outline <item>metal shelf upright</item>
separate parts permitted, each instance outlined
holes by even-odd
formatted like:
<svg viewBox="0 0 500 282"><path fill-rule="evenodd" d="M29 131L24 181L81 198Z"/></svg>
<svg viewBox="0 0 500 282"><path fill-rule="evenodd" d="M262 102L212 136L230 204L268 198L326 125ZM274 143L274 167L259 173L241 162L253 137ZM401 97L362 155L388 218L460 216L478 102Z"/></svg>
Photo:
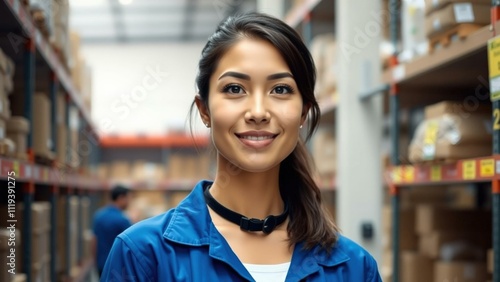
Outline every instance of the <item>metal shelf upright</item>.
<svg viewBox="0 0 500 282"><path fill-rule="evenodd" d="M492 195L493 217L492 215L493 232L492 236L493 240L493 250L494 254L493 269L493 282L500 282L500 180L497 176L492 183ZM500 100L492 101L493 132L493 155L500 155L500 128L495 127L495 113L500 112ZM496 36L496 27L495 23L500 20L500 0L492 0L491 17L491 25L493 38Z"/></svg>

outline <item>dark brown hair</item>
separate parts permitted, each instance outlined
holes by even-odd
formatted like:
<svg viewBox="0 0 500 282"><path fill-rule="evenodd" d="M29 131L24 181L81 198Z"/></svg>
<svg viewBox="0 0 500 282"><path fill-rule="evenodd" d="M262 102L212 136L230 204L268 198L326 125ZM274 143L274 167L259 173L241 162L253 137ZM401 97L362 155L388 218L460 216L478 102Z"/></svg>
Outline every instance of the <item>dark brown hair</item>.
<svg viewBox="0 0 500 282"><path fill-rule="evenodd" d="M306 139L308 141L318 126L320 115L320 110L314 95L316 73L313 60L307 48L297 33L285 23L278 19L259 13L249 13L228 18L219 25L214 33L209 39L202 51L196 83L200 99L208 108L209 90L209 81L220 59L230 47L243 38L255 38L265 40L273 44L283 57L291 71L302 97L304 105L310 106L309 123ZM336 243L338 230L321 203L321 193L312 176L310 157L303 142L300 139L295 149L280 165L279 185L282 198L288 203L290 211L290 220L287 228L290 244L304 242L305 248L310 249L318 245L329 251ZM194 101L191 107L191 118L194 107Z"/></svg>

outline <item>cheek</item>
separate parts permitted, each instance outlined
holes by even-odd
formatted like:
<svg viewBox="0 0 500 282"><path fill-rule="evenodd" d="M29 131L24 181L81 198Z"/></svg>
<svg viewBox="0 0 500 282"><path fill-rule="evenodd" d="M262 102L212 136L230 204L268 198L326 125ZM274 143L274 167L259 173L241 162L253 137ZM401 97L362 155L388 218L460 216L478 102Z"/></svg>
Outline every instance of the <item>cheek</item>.
<svg viewBox="0 0 500 282"><path fill-rule="evenodd" d="M275 113L277 117L281 120L283 124L282 125L286 127L296 127L300 126L301 121L302 109L302 103L283 103L283 105L277 106L275 109Z"/></svg>

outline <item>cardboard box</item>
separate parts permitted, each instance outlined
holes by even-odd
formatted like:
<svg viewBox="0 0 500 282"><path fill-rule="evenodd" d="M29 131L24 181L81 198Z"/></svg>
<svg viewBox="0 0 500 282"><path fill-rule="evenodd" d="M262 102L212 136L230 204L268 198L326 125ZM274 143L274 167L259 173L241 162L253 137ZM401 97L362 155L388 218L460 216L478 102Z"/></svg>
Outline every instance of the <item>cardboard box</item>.
<svg viewBox="0 0 500 282"><path fill-rule="evenodd" d="M452 28L459 24L465 23L470 24L475 24L481 26L490 24L490 13L491 5L481 5L468 2L469 3L460 3L450 4L429 14L425 21L426 36L429 37L435 36Z"/></svg>
<svg viewBox="0 0 500 282"><path fill-rule="evenodd" d="M52 152L51 127L50 118L51 108L50 101L46 95L42 93L36 93L33 98L33 102L35 106L33 108L33 147L34 153L43 156L52 157Z"/></svg>
<svg viewBox="0 0 500 282"><path fill-rule="evenodd" d="M416 252L410 251L405 251L401 253L401 281L408 282L415 282L432 281L434 274L434 265L433 260L427 257Z"/></svg>
<svg viewBox="0 0 500 282"><path fill-rule="evenodd" d="M27 277L26 274L20 273L16 273L18 274L14 275L14 280L13 278L12 282L25 282L27 281Z"/></svg>
<svg viewBox="0 0 500 282"><path fill-rule="evenodd" d="M66 125L60 124L58 125L57 126L57 144L56 153L57 159L60 163L64 164L68 164L69 163L68 156L69 147L68 140L68 134Z"/></svg>
<svg viewBox="0 0 500 282"><path fill-rule="evenodd" d="M16 145L16 156L22 156L27 154L27 136L30 129L29 125L29 121L25 118L20 116L13 116L7 121L6 126L7 138L11 139Z"/></svg>
<svg viewBox="0 0 500 282"><path fill-rule="evenodd" d="M5 138L7 137L6 132L6 123L4 119L0 117L0 140Z"/></svg>
<svg viewBox="0 0 500 282"><path fill-rule="evenodd" d="M488 278L486 268L486 264L479 262L452 262L436 261L434 267L434 281L437 282L447 281L460 282L485 282ZM431 281L429 280L421 280L424 281Z"/></svg>
<svg viewBox="0 0 500 282"><path fill-rule="evenodd" d="M44 229L46 230L37 231L32 234L32 246L31 255L32 263L34 264L38 263L42 263L44 259L46 256L50 256L50 248L49 250L50 242L50 229Z"/></svg>
<svg viewBox="0 0 500 282"><path fill-rule="evenodd" d="M0 95L0 117L5 120L8 120L11 116L10 103L9 99L5 93L1 94L3 95Z"/></svg>
<svg viewBox="0 0 500 282"><path fill-rule="evenodd" d="M448 191L446 187L440 186L425 186L423 187L408 187L400 191L400 204L402 208L414 208L419 205L425 204L434 205L447 205L449 201L449 195Z"/></svg>
<svg viewBox="0 0 500 282"><path fill-rule="evenodd" d="M425 119L431 119L441 117L447 114L456 115L463 118L467 118L474 115L484 116L491 115L492 111L491 105L487 104L479 104L473 107L467 105L462 101L443 101L425 107Z"/></svg>
<svg viewBox="0 0 500 282"><path fill-rule="evenodd" d="M32 229L34 233L39 233L48 229L51 225L50 218L51 207L50 202L37 201L32 203L32 211L31 209L32 216ZM24 203L16 203L15 218L13 218L17 220L17 226L23 226L24 222ZM4 211L2 215L0 215L0 220L4 223L0 223L1 224L6 224L8 218L6 218L8 214L7 211L7 206L3 206L1 211Z"/></svg>
<svg viewBox="0 0 500 282"><path fill-rule="evenodd" d="M50 281L50 256L46 256L41 262L32 265L32 281Z"/></svg>
<svg viewBox="0 0 500 282"><path fill-rule="evenodd" d="M494 254L493 249L489 249L487 253L487 265L488 271L489 273L493 273L494 267Z"/></svg>
<svg viewBox="0 0 500 282"><path fill-rule="evenodd" d="M111 165L111 178L117 180L129 179L130 177L130 165L128 162L124 161L114 161Z"/></svg>
<svg viewBox="0 0 500 282"><path fill-rule="evenodd" d="M490 247L492 242L491 234L487 235L483 233L473 232L474 231L456 233L458 232L448 232L436 232L429 234L423 235L419 237L419 252L422 254L434 259L440 258L441 252L444 245L452 243L457 242L469 245L472 247L477 247L481 248L485 250Z"/></svg>
<svg viewBox="0 0 500 282"><path fill-rule="evenodd" d="M317 73L315 89L316 93L314 94L319 98L324 97L327 92L328 84L331 84L331 79L335 79L336 75L332 78L326 78L327 73L331 73L330 69L335 63L335 58L331 58L337 54L335 50L333 50L334 54L328 54L329 49L335 49L335 37L330 34L322 34L314 37L311 43L311 54L315 63ZM329 79L329 81L325 81L325 79ZM335 81L332 82L335 84Z"/></svg>
<svg viewBox="0 0 500 282"><path fill-rule="evenodd" d="M416 210L416 228L417 234L421 235L430 234L437 231L440 232L466 232L472 230L479 233L487 234L491 234L491 225L492 215L490 210L481 210L477 209L473 210L465 209L454 209L443 207L437 207L426 205L419 205Z"/></svg>
<svg viewBox="0 0 500 282"><path fill-rule="evenodd" d="M449 4L460 3L472 3L482 5L491 5L491 0L474 0L470 1L464 0L425 0L425 7L426 13L427 15L434 11L438 10L445 6Z"/></svg>
<svg viewBox="0 0 500 282"><path fill-rule="evenodd" d="M409 158L411 162L415 163L423 161L442 160L451 160L478 157L491 155L492 151L492 140L491 131L488 125L491 121L491 115L476 114L465 117L454 114L445 114L438 118L424 120L417 128L410 146Z"/></svg>
<svg viewBox="0 0 500 282"><path fill-rule="evenodd" d="M312 148L313 148L312 156L316 165L316 168L320 175L325 174L332 173L336 173L337 165L337 146L336 139L333 132L330 130L321 130L321 129L317 131L312 140L313 144Z"/></svg>
<svg viewBox="0 0 500 282"><path fill-rule="evenodd" d="M399 231L400 243L399 245L401 250L416 250L418 246L418 238L415 232L415 209L411 208L401 208L399 215L400 215L400 226ZM392 208L389 206L383 206L383 230L382 245L384 249L391 249L393 241L392 240Z"/></svg>

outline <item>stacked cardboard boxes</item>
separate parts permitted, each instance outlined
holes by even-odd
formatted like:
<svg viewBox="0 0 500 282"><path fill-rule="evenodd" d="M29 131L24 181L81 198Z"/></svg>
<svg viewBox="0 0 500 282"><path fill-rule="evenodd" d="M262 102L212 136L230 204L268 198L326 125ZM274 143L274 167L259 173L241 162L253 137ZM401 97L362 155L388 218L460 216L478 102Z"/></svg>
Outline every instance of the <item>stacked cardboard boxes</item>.
<svg viewBox="0 0 500 282"><path fill-rule="evenodd" d="M134 162L132 166L132 177L134 181L141 182L157 182L165 179L165 175L166 167L160 164L148 162L141 160Z"/></svg>
<svg viewBox="0 0 500 282"><path fill-rule="evenodd" d="M392 266L393 262L392 247L393 242L392 237L392 208L386 205L383 209L382 221L383 227L382 231L383 233L382 241L383 255L383 259L380 270L383 281L392 281L393 270ZM415 212L414 208L408 207L403 207L400 211L400 227L399 225L400 242L399 247L401 251L415 251L417 248L417 238L415 230Z"/></svg>
<svg viewBox="0 0 500 282"><path fill-rule="evenodd" d="M208 153L194 154L173 153L168 157L167 170L167 176L166 176L168 180L195 180L209 177L210 163L210 159Z"/></svg>
<svg viewBox="0 0 500 282"><path fill-rule="evenodd" d="M326 187L331 187L334 185L333 181L336 174L337 168L337 145L335 136L331 129L318 129L314 136L312 140L312 157L315 162L316 168L319 175L319 182L321 186Z"/></svg>
<svg viewBox="0 0 500 282"><path fill-rule="evenodd" d="M61 196L57 202L58 215L57 220L57 225L56 229L58 246L61 246L56 249L56 271L60 273L64 272L68 266L71 267L77 264L78 256L77 258L78 236L78 214L80 206L77 196L73 196L69 197L69 202L67 196ZM70 248L70 256L68 260L67 253L66 255L68 243Z"/></svg>
<svg viewBox="0 0 500 282"><path fill-rule="evenodd" d="M30 236L32 241L31 252L31 271L35 281L50 281L50 274L49 270L51 257L50 256L50 234L51 224L50 220L51 206L49 202L34 202L31 209L32 223L32 232ZM18 203L16 209L16 214L17 226L23 227L24 222L24 207L23 203ZM19 262L23 262L23 245L21 244L19 248L15 249L19 258ZM23 265L22 263L18 263L19 272L24 272Z"/></svg>
<svg viewBox="0 0 500 282"><path fill-rule="evenodd" d="M68 58L70 50L69 45L69 0L52 0L52 14L53 30L51 38L51 42L60 58L61 62L64 66L68 67Z"/></svg>
<svg viewBox="0 0 500 282"><path fill-rule="evenodd" d="M458 102L445 101L425 108L425 120L418 126L410 145L409 152L409 160L414 163L429 161L434 161L453 160L485 156L491 155L492 141L492 137L490 131L491 109L486 106L478 106L469 108Z"/></svg>
<svg viewBox="0 0 500 282"><path fill-rule="evenodd" d="M329 100L334 101L336 98L337 72L338 67L337 64L337 44L334 36L330 34L324 34L322 35L318 35L311 41L311 54L315 63L317 74L315 89L316 89L316 95L318 100Z"/></svg>
<svg viewBox="0 0 500 282"><path fill-rule="evenodd" d="M18 229L7 229L3 228L0 231L0 281L13 282L16 278L15 274L19 273L20 266L22 262L19 258L19 250L21 242L21 235Z"/></svg>
<svg viewBox="0 0 500 282"><path fill-rule="evenodd" d="M417 209L417 231L420 237L419 244L419 253L433 260L434 266L434 281L439 281L452 280L457 278L461 281L487 281L487 277L485 257L486 250L491 246L491 211L475 209L452 209L444 207L420 206Z"/></svg>
<svg viewBox="0 0 500 282"><path fill-rule="evenodd" d="M27 160L27 136L29 132L30 128L29 122L26 118L19 116L12 116L7 122L6 124L7 138L14 141L15 146L15 150L14 157L18 159Z"/></svg>
<svg viewBox="0 0 500 282"><path fill-rule="evenodd" d="M11 117L10 102L8 97L13 91L13 80L15 68L15 65L12 59L5 55L0 48L0 155L9 156L11 157L15 155L16 149L14 141L7 136L7 122Z"/></svg>
<svg viewBox="0 0 500 282"><path fill-rule="evenodd" d="M51 134L52 130L51 126L50 117L52 106L49 99L45 93L37 92L33 97L33 104L36 105L33 109L33 149L35 154L44 157L48 159L53 159L54 155L52 148L53 147L53 143Z"/></svg>
<svg viewBox="0 0 500 282"><path fill-rule="evenodd" d="M401 266L401 281L409 282L418 281L459 281L482 282L487 280L486 261L486 250L491 247L491 212L486 210L472 209L455 209L442 206L419 205L414 209L404 209L400 210ZM381 272L384 281L390 281L392 273L392 255L386 242L384 242L384 259L382 263ZM384 208L384 215L385 222L389 222L390 208ZM384 233L387 237L390 226L384 225Z"/></svg>
<svg viewBox="0 0 500 282"><path fill-rule="evenodd" d="M488 272L492 274L494 269L494 254L493 249L489 249L491 250L488 250L487 260L487 264Z"/></svg>
<svg viewBox="0 0 500 282"><path fill-rule="evenodd" d="M490 24L490 17L491 1L483 0L464 1L462 0L426 0L426 15L425 24L426 36L431 40L431 49L435 49L448 44L452 41L462 38L484 26Z"/></svg>
<svg viewBox="0 0 500 282"><path fill-rule="evenodd" d="M56 105L55 104L57 116L56 114L57 139L57 144L56 153L58 162L65 165L69 164L68 155L68 150L69 146L68 141L68 128L66 124L67 117L66 116L66 109L67 105L65 96L60 92L58 96L57 94Z"/></svg>

